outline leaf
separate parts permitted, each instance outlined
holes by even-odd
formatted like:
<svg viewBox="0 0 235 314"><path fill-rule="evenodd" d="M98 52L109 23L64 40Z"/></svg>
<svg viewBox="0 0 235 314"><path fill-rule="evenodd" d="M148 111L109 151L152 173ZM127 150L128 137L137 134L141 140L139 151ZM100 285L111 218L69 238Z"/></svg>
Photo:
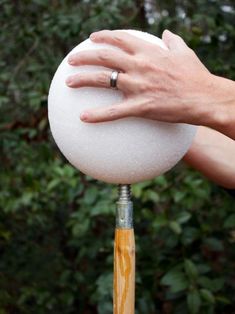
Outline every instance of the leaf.
<svg viewBox="0 0 235 314"><path fill-rule="evenodd" d="M181 200L185 197L186 193L185 191L177 191L179 190L175 191L173 195L174 201L175 203L179 203L181 201L183 201Z"/></svg>
<svg viewBox="0 0 235 314"><path fill-rule="evenodd" d="M197 268L199 273L201 274L205 274L209 272L210 270L211 272L211 267L209 265L205 264L198 264L197 262Z"/></svg>
<svg viewBox="0 0 235 314"><path fill-rule="evenodd" d="M216 301L220 302L224 304L232 304L232 301L230 300L226 297L222 295L218 295L220 296L216 296Z"/></svg>
<svg viewBox="0 0 235 314"><path fill-rule="evenodd" d="M168 222L167 217L163 214L158 214L154 220L153 223L153 228L159 229L158 228L166 226Z"/></svg>
<svg viewBox="0 0 235 314"><path fill-rule="evenodd" d="M210 289L214 292L217 292L223 288L225 283L225 279L223 278L215 278L217 279L213 279L213 289Z"/></svg>
<svg viewBox="0 0 235 314"><path fill-rule="evenodd" d="M83 221L75 223L72 228L72 233L74 237L79 237L84 236L84 234L88 231L90 223L91 222L87 219L84 219Z"/></svg>
<svg viewBox="0 0 235 314"><path fill-rule="evenodd" d="M170 229L176 234L178 235L181 234L182 230L180 225L179 223L175 221L171 221L169 224Z"/></svg>
<svg viewBox="0 0 235 314"><path fill-rule="evenodd" d="M190 219L192 215L188 212L184 211L180 213L176 216L175 220L180 224L186 223L189 219L190 221Z"/></svg>
<svg viewBox="0 0 235 314"><path fill-rule="evenodd" d="M185 259L184 264L185 271L189 278L192 279L196 279L198 277L198 273L197 269L195 265L191 260L187 259Z"/></svg>
<svg viewBox="0 0 235 314"><path fill-rule="evenodd" d="M97 288L97 292L99 297L101 298L104 296L111 296L112 292L113 278L113 274L111 273L106 273L105 271L105 273L99 276L96 282Z"/></svg>
<svg viewBox="0 0 235 314"><path fill-rule="evenodd" d="M185 227L182 234L181 241L182 241L184 245L188 245L192 243L198 238L199 238L200 234L200 231L194 227Z"/></svg>
<svg viewBox="0 0 235 314"><path fill-rule="evenodd" d="M156 177L154 181L156 184L164 188L167 187L168 183L165 176L163 175Z"/></svg>
<svg viewBox="0 0 235 314"><path fill-rule="evenodd" d="M199 290L192 290L194 291L190 291L187 296L187 302L189 311L191 314L195 314L199 313L199 312L201 305L201 300L200 295L198 291Z"/></svg>
<svg viewBox="0 0 235 314"><path fill-rule="evenodd" d="M172 293L176 293L184 290L187 289L188 285L188 282L186 277L183 272L173 269L175 270L171 270L163 276L161 280L161 284L168 286L169 286L170 290Z"/></svg>
<svg viewBox="0 0 235 314"><path fill-rule="evenodd" d="M56 187L61 184L61 180L60 178L56 178L52 180L48 183L47 187L47 191L49 192L51 191Z"/></svg>
<svg viewBox="0 0 235 314"><path fill-rule="evenodd" d="M235 214L231 214L225 221L223 226L225 227L223 228L235 228Z"/></svg>
<svg viewBox="0 0 235 314"><path fill-rule="evenodd" d="M204 288L211 290L213 289L213 280L212 280L209 278L205 276L202 276L198 278L198 282L200 285L201 286Z"/></svg>
<svg viewBox="0 0 235 314"><path fill-rule="evenodd" d="M212 292L206 289L200 289L200 293L203 299L208 302L213 304L215 303L215 299L212 293L210 293Z"/></svg>
<svg viewBox="0 0 235 314"><path fill-rule="evenodd" d="M160 199L159 195L156 191L148 190L144 193L143 200L145 200L143 201L150 200L155 203L158 203Z"/></svg>
<svg viewBox="0 0 235 314"><path fill-rule="evenodd" d="M198 284L202 287L213 292L217 292L223 288L225 282L224 278L221 278L211 279L205 276L200 276L198 279Z"/></svg>
<svg viewBox="0 0 235 314"><path fill-rule="evenodd" d="M97 198L99 194L98 188L94 187L89 187L91 188L87 189L84 195L83 200L84 204L86 204L90 206L93 205Z"/></svg>
<svg viewBox="0 0 235 314"><path fill-rule="evenodd" d="M99 215L106 215L113 214L114 212L113 204L110 204L108 201L104 200L100 200L93 206L92 207L90 212L90 216L93 217Z"/></svg>
<svg viewBox="0 0 235 314"><path fill-rule="evenodd" d="M216 252L224 251L223 250L224 248L223 243L222 241L217 239L218 238L206 238L204 242L205 242L205 244L209 246L210 249Z"/></svg>
<svg viewBox="0 0 235 314"><path fill-rule="evenodd" d="M132 195L137 198L139 198L142 194L143 193L145 188L149 186L150 182L148 181L143 181L145 182L141 182L136 184L132 186Z"/></svg>

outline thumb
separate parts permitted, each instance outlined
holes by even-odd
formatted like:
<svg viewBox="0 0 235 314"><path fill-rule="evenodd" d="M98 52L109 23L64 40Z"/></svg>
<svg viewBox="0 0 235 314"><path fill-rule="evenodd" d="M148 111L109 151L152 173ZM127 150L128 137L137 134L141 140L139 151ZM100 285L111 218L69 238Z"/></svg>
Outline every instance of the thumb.
<svg viewBox="0 0 235 314"><path fill-rule="evenodd" d="M162 35L162 39L163 41L170 50L183 50L188 47L184 41L180 36L175 34L168 30L165 30Z"/></svg>

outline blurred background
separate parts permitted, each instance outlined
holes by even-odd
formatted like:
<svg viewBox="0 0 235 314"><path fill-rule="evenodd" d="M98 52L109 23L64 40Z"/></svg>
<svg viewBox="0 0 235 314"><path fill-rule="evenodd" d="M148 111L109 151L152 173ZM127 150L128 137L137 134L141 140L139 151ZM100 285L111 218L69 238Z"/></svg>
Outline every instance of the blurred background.
<svg viewBox="0 0 235 314"><path fill-rule="evenodd" d="M132 28L150 32L160 37L165 27L183 36L188 45L195 50L200 58L213 73L235 80L235 0L160 0L156 1L126 0L61 1L53 0L12 1L0 0L0 49L1 53L0 64L0 146L1 150L0 197L0 314L97 314L112 314L112 275L115 204L117 193L116 186L98 182L76 170L61 155L52 138L47 120L47 96L51 79L62 58L75 46L89 36L91 32L103 29ZM137 258L136 314L235 313L235 201L221 188L211 183L196 171L181 163L168 173L153 180L133 185L133 193Z"/></svg>

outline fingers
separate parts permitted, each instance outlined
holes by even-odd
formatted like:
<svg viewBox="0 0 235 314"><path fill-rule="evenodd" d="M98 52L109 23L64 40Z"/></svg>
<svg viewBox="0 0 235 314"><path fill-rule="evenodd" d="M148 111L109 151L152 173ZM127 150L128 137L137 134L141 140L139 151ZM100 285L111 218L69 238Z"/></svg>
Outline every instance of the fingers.
<svg viewBox="0 0 235 314"><path fill-rule="evenodd" d="M128 33L128 32L121 30L116 30L112 31L108 30L104 30L102 31L96 32L91 34L90 37L91 40L97 43L105 43L113 45L119 48L132 55L142 50L144 41L144 46L145 52L149 45L149 49L153 49L152 44L146 41Z"/></svg>
<svg viewBox="0 0 235 314"><path fill-rule="evenodd" d="M137 106L136 103L131 102L127 100L119 104L111 105L113 106L104 107L88 110L85 111L81 113L80 118L82 121L91 123L100 122L104 122L118 119L130 116L134 116L135 111Z"/></svg>
<svg viewBox="0 0 235 314"><path fill-rule="evenodd" d="M165 30L162 35L162 39L167 46L170 50L181 50L189 47L187 45L184 41L180 36L173 33L168 30Z"/></svg>
<svg viewBox="0 0 235 314"><path fill-rule="evenodd" d="M77 74L69 77L66 81L66 83L69 87L74 88L82 87L87 86L91 87L110 88L110 85L111 71L99 71L95 72L86 72ZM128 90L132 88L132 83L130 78L128 74L124 73L119 73L118 75L117 84L117 88L122 91L125 92L130 91Z"/></svg>
<svg viewBox="0 0 235 314"><path fill-rule="evenodd" d="M69 64L74 66L83 65L98 65L110 68L119 70L123 72L124 72L128 71L132 66L133 68L133 63L131 58L132 57L127 54L120 51L116 51L109 49L100 49L96 50L92 50L82 51L78 53L73 54L68 57L68 62Z"/></svg>

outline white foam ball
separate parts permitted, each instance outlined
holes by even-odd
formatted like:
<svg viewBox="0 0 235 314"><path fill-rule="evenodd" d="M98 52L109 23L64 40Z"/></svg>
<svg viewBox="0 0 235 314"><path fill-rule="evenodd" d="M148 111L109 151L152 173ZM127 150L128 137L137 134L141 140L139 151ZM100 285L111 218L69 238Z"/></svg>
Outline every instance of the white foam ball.
<svg viewBox="0 0 235 314"><path fill-rule="evenodd" d="M119 48L106 44L97 44L87 39L74 48L65 58L57 69L51 84L48 101L49 111L49 120L52 134L61 151L71 164L84 173L97 179L111 183L129 184L151 179L165 172L171 168L181 159L188 149L195 134L196 126L184 124L171 124L148 119L131 117L109 122L95 123L88 123L80 121L80 113L85 109L111 105L120 102L123 98L122 92L108 88L85 87L74 89L67 87L65 83L67 77L74 74L88 71L93 72L108 68L88 65L84 66L70 66L67 61L69 55L83 50L104 48L115 49ZM133 35L160 46L164 49L167 49L162 40L150 34L134 30L124 30Z"/></svg>

